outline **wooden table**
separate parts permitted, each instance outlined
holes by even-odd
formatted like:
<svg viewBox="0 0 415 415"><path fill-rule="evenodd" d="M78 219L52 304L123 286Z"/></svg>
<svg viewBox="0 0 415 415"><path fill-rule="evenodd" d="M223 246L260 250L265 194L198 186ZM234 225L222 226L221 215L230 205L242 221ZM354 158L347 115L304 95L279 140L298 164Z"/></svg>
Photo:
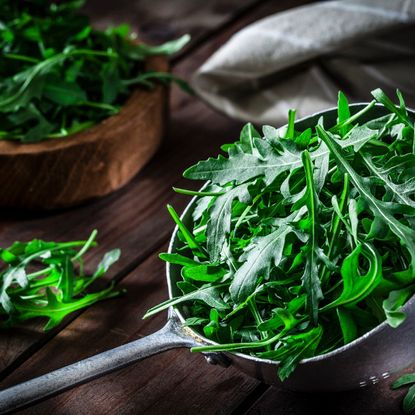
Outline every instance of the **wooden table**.
<svg viewBox="0 0 415 415"><path fill-rule="evenodd" d="M67 319L64 324L46 334L41 331L42 322L38 321L1 333L0 342L1 387L9 386L151 333L164 325L165 313L144 321L140 319L147 309L167 297L164 265L156 255L165 248L174 226L164 206L171 202L180 212L189 199L172 192L172 186L195 188L197 184L183 180L180 172L200 159L217 154L220 144L236 140L242 124L216 113L195 97L188 96L174 88L171 99L171 120L164 146L153 160L128 186L108 197L74 209L42 215L31 215L2 211L0 226L0 246L5 246L14 241L38 238L49 240L69 240L87 237L92 229L98 228L100 246L89 257L90 269L94 266L105 251L117 247L122 248L122 259L109 272L107 278L116 280L119 286L129 290L125 297L100 303ZM208 365L202 355L192 354L185 350L174 350L146 360L123 370L74 389L36 405L22 412L28 414L165 414L313 414L399 414L402 392L391 392L387 383L352 392L333 394L314 394L296 393L268 386L233 369ZM222 44L236 31L255 20L276 12L306 3L306 0L191 0L122 0L114 1L92 0L86 9L99 27L128 21L146 41L159 42L174 38L185 33L192 33L192 42L183 52L172 60L172 68L176 74L186 79Z"/></svg>

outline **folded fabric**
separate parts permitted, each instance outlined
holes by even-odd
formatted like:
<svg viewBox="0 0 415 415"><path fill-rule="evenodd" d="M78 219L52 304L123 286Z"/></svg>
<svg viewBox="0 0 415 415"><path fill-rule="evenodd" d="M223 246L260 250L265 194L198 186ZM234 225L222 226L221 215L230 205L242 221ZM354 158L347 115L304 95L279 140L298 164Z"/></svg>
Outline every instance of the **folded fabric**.
<svg viewBox="0 0 415 415"><path fill-rule="evenodd" d="M415 0L340 0L312 4L267 17L245 28L236 34L204 63L194 76L192 83L197 93L212 106L232 117L257 123L280 124L286 121L286 115L289 108L296 108L299 116L304 116L335 105L338 90L343 90L352 102L371 100L370 91L378 87L393 95L397 87L401 90L409 106L415 107Z"/></svg>

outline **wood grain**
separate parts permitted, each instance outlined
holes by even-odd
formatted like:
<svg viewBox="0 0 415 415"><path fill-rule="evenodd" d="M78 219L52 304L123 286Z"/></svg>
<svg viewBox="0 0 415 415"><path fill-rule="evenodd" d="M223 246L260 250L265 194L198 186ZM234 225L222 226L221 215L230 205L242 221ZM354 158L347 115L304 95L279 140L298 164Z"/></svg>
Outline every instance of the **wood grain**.
<svg viewBox="0 0 415 415"><path fill-rule="evenodd" d="M0 206L8 208L33 209L52 209L72 206L93 198L110 193L126 184L148 161L159 147L164 134L167 112L167 88L160 85L152 90L137 89L124 105L119 113L86 130L63 139L49 140L31 144L24 144L0 140ZM147 61L147 69L157 71L168 71L168 65L165 57L153 57Z"/></svg>
<svg viewBox="0 0 415 415"><path fill-rule="evenodd" d="M248 415L272 414L278 408L278 413L294 415L314 414L325 415L360 415L365 414L388 415L402 415L401 402L403 398L404 390L394 391L390 390L389 383L398 376L394 376L391 380L359 390L339 393L298 393L273 387L270 387L262 397L243 414ZM409 369L415 371L415 366Z"/></svg>

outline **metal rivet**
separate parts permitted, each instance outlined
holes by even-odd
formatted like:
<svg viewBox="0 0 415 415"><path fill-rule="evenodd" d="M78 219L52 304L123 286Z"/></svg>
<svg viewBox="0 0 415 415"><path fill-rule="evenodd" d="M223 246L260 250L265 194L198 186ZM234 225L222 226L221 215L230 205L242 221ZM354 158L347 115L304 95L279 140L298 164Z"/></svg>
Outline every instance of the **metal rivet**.
<svg viewBox="0 0 415 415"><path fill-rule="evenodd" d="M219 365L223 367L229 367L231 363L230 359L221 353L205 353L204 356L206 360L209 364L215 365Z"/></svg>

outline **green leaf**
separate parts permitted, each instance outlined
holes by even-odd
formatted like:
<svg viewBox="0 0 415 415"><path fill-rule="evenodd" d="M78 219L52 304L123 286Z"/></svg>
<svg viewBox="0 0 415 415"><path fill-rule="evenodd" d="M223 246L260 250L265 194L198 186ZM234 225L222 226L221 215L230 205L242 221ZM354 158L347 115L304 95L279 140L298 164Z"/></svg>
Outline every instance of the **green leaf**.
<svg viewBox="0 0 415 415"><path fill-rule="evenodd" d="M344 340L344 344L348 344L354 340L358 337L358 331L357 326L355 322L351 313L344 307L337 307L336 310Z"/></svg>
<svg viewBox="0 0 415 415"><path fill-rule="evenodd" d="M169 73L148 71L146 57L161 54L168 55L178 52L190 39L189 34L157 46L151 46L132 40L127 23L104 31L93 29L82 9L82 0L73 0L61 3L36 0L34 5L21 2L12 7L3 5L0 26L0 44L3 54L0 82L0 140L13 140L17 142L36 142L42 140L64 138L92 126L117 113L136 89L151 86L155 82L169 85L174 82L188 92L192 90L185 81ZM14 117L16 112L26 109L33 104L42 116L36 121Z"/></svg>
<svg viewBox="0 0 415 415"><path fill-rule="evenodd" d="M346 97L343 92L339 91L338 96L338 114L337 123L341 123L345 121L351 117L348 101ZM346 125L340 129L341 135L344 136L349 131L349 127Z"/></svg>
<svg viewBox="0 0 415 415"><path fill-rule="evenodd" d="M270 183L280 174L284 172L301 166L301 154L297 151L291 151L284 147L282 148L280 153L277 153L271 145L262 139L254 138L254 144L260 154L267 154L264 160L259 154L258 156L250 154L242 153L233 154L227 159L220 155L217 159L210 158L206 161L202 161L191 167L184 172L184 177L197 180L211 180L216 184L224 184L233 181L237 184L242 183L259 176L264 176L266 183Z"/></svg>
<svg viewBox="0 0 415 415"><path fill-rule="evenodd" d="M350 255L345 258L341 267L341 273L343 284L343 290L339 297L331 303L321 309L321 311L348 304L353 304L367 297L376 287L382 279L382 266L381 259L378 253L372 245L365 243L357 246ZM360 270L359 261L361 257L365 258L369 264L369 268L365 274L361 275Z"/></svg>
<svg viewBox="0 0 415 415"><path fill-rule="evenodd" d="M225 303L221 297L221 288L227 286L227 284L223 284L216 286L211 286L203 287L193 292L184 295L180 297L172 298L164 302L153 308L149 309L143 317L144 319L150 316L168 308L175 306L184 302L193 301L195 300L204 302L210 306L219 310L225 310L230 307Z"/></svg>
<svg viewBox="0 0 415 415"><path fill-rule="evenodd" d="M75 278L74 271L73 263L69 257L65 257L63 263L62 272L59 283L58 287L62 293L62 302L66 303L71 301L73 295Z"/></svg>
<svg viewBox="0 0 415 415"><path fill-rule="evenodd" d="M415 385L413 385L415 382L415 374L411 373L412 374L407 374L402 376L394 382L391 386L392 389L397 389L404 386L413 384L408 390L404 398L403 403L403 409L404 413L409 414L413 413L415 409Z"/></svg>
<svg viewBox="0 0 415 415"><path fill-rule="evenodd" d="M33 104L29 104L26 108L22 108L17 112L11 114L8 118L12 123L17 125L29 121L34 121L37 123L21 138L22 142L35 142L43 139L51 132L53 128L53 124L49 123L44 116Z"/></svg>
<svg viewBox="0 0 415 415"><path fill-rule="evenodd" d="M344 139L337 141L338 144L343 148L351 146L355 152L359 151L370 141L378 137L378 131L374 131L374 130L367 127L367 125L363 125L361 126L356 126L346 135Z"/></svg>
<svg viewBox="0 0 415 415"><path fill-rule="evenodd" d="M134 45L131 49L129 55L132 58L140 58L140 60L143 56L160 55L171 55L181 50L191 39L190 35L186 34L179 38L171 41L165 42L164 44L157 46L151 46L143 44Z"/></svg>
<svg viewBox="0 0 415 415"><path fill-rule="evenodd" d="M409 388L409 389L403 400L403 409L406 414L410 414L414 412L415 410L415 385L414 385Z"/></svg>
<svg viewBox="0 0 415 415"><path fill-rule="evenodd" d="M294 130L295 121L296 111L292 109L291 108L288 112L288 122L287 129L285 137L286 138L294 139L295 129Z"/></svg>
<svg viewBox="0 0 415 415"><path fill-rule="evenodd" d="M313 354L319 344L323 332L321 326L314 328L308 332L301 334L290 336L287 340L288 347L292 347L293 349L289 356L282 360L278 369L279 378L283 381L287 379L292 373L301 360Z"/></svg>
<svg viewBox="0 0 415 415"><path fill-rule="evenodd" d="M204 318L195 317L191 317L191 318L186 319L184 325L187 326L197 326L206 324L210 321L208 319Z"/></svg>
<svg viewBox="0 0 415 415"><path fill-rule="evenodd" d="M19 312L18 321L24 321L32 318L41 317L48 318L48 322L44 327L45 332L46 331L50 330L60 324L67 315L78 310L89 306L99 301L119 295L121 293L113 291L113 286L111 285L106 289L96 293L86 295L80 299L65 303L59 299L59 298L49 287L46 289L47 293L47 305L43 306L39 306L34 304L20 302L16 302L16 308Z"/></svg>
<svg viewBox="0 0 415 415"><path fill-rule="evenodd" d="M256 150L254 142L255 137L256 139L260 138L260 134L259 134L251 123L246 123L248 124L245 124L241 131L240 135L240 139L239 139L242 150L246 153L253 154Z"/></svg>
<svg viewBox="0 0 415 415"><path fill-rule="evenodd" d="M119 73L119 70L117 65L111 62L111 63L105 65L102 69L101 74L103 82L102 87L102 100L104 103L111 104L115 101L121 89L121 81Z"/></svg>
<svg viewBox="0 0 415 415"><path fill-rule="evenodd" d="M200 263L182 255L176 253L172 254L166 253L161 253L160 255L159 253L159 258L167 262L174 264L186 266L195 266L200 264Z"/></svg>
<svg viewBox="0 0 415 415"><path fill-rule="evenodd" d="M226 237L230 231L231 223L231 212L232 204L235 199L245 203L249 202L250 198L248 190L248 184L244 184L231 189L216 198L213 205L209 211L210 218L207 224L207 248L211 262L215 262L219 261Z"/></svg>
<svg viewBox="0 0 415 415"><path fill-rule="evenodd" d="M87 101L87 96L84 90L80 88L80 86L74 82L68 82L54 78L55 77L49 77L43 91L43 96L47 98L58 105L65 106L78 105Z"/></svg>
<svg viewBox="0 0 415 415"><path fill-rule="evenodd" d="M277 149L272 145L263 139L254 137L253 142L261 155L256 155L241 152L233 153L227 158L220 155L216 159L212 158L199 162L195 165L187 169L183 174L184 177L195 180L211 180L213 183L223 185L230 182L240 184L260 176L264 177L267 184L271 183L281 174L287 171L291 171L302 166L301 153L294 145L294 143L279 141ZM358 134L350 136L348 140L341 140L337 143L343 148L360 146L367 142L374 134L372 130L369 137L365 134ZM329 151L323 143L316 149L310 152L310 156L312 160L322 157L327 157Z"/></svg>
<svg viewBox="0 0 415 415"><path fill-rule="evenodd" d="M415 373L409 373L411 374L406 374L397 379L392 385L392 389L396 389L409 384L415 383Z"/></svg>
<svg viewBox="0 0 415 415"><path fill-rule="evenodd" d="M278 266L282 258L285 241L286 236L291 232L291 228L287 225L286 227L281 227L270 234L266 236L257 238L252 245L249 250L244 253L238 260L244 264L237 270L230 286L230 293L234 302L237 304L243 302L250 294L254 292L259 280L260 276L268 275L271 265Z"/></svg>
<svg viewBox="0 0 415 415"><path fill-rule="evenodd" d="M96 270L92 277L92 281L104 275L113 264L118 261L121 255L121 250L119 249L115 249L106 253L98 265Z"/></svg>
<svg viewBox="0 0 415 415"><path fill-rule="evenodd" d="M190 249L194 250L195 255L199 256L201 258L206 258L206 256L192 234L183 223L177 213L171 205L167 205L167 208L170 214L189 245Z"/></svg>
<svg viewBox="0 0 415 415"><path fill-rule="evenodd" d="M14 306L12 301L7 291L13 284L17 284L24 288L28 285L28 282L25 270L23 267L19 266L17 267L11 267L1 275L2 284L0 292L0 303L6 313L10 313L14 311Z"/></svg>
<svg viewBox="0 0 415 415"><path fill-rule="evenodd" d="M397 202L413 207L415 207L415 202L409 197L415 193L415 177L412 177L403 183L399 184L394 183L390 177L391 172L398 176L402 171L402 166L404 167L409 162L413 166L415 166L415 155L409 154L400 157L396 156L390 159L383 168L378 168L370 157L369 155L362 155L363 160L371 173L376 178L392 193Z"/></svg>
<svg viewBox="0 0 415 415"><path fill-rule="evenodd" d="M13 79L15 86L7 95L5 94L0 96L0 112L16 111L18 109L25 106L34 98L39 98L43 90L45 80L45 76L51 69L53 67L66 59L67 55L63 54L59 54L37 64L30 68L15 75Z"/></svg>
<svg viewBox="0 0 415 415"><path fill-rule="evenodd" d="M412 287L403 288L399 290L395 290L390 292L388 298L384 300L382 305L385 313L388 324L392 327L395 328L402 324L406 317L405 313L401 311L401 308L406 302L414 293L415 291L414 287L410 286Z"/></svg>
<svg viewBox="0 0 415 415"><path fill-rule="evenodd" d="M391 112L395 114L399 119L399 120L412 129L414 129L413 122L409 120L405 110L402 109L402 107L397 107L383 91L379 88L371 92L374 98L383 105Z"/></svg>
<svg viewBox="0 0 415 415"><path fill-rule="evenodd" d="M211 265L205 264L194 266L187 266L183 268L182 272L183 278L198 281L211 282L215 282L220 280L228 273L225 269L218 266Z"/></svg>
<svg viewBox="0 0 415 415"><path fill-rule="evenodd" d="M313 167L309 153L305 150L302 154L302 159L304 167L307 187L306 203L308 212L308 224L310 236L305 248L306 252L306 262L302 279L303 285L307 294L307 305L313 322L316 323L318 318L318 304L323 298L319 275L319 269L317 263L317 252L318 248L317 239L318 217L318 200L314 184Z"/></svg>

